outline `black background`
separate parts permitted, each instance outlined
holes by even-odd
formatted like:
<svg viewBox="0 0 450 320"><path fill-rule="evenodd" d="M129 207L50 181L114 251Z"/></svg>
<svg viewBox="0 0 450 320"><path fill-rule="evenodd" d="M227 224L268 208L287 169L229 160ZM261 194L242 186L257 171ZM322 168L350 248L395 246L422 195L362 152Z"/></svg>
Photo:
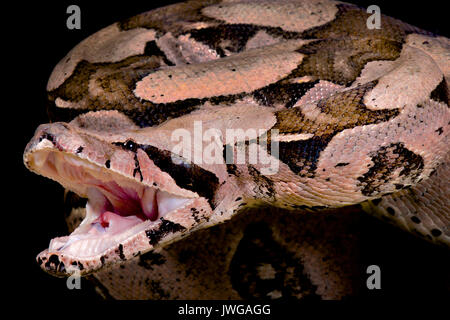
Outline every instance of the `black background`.
<svg viewBox="0 0 450 320"><path fill-rule="evenodd" d="M2 59L6 89L3 85L3 93L8 99L3 99L3 138L2 159L8 163L4 164L3 184L8 190L3 194L4 214L7 220L3 222L2 258L3 274L12 286L9 291L11 299L37 303L70 299L99 300L88 281L82 280L82 290L67 290L64 279L55 278L43 273L35 262L35 256L47 246L51 238L67 234L62 212L63 189L55 183L27 171L22 163L23 150L39 124L47 122L45 107L45 86L52 69L67 52L84 38L103 27L125 18L174 1L125 1L121 2L101 1L63 1L55 2L28 2L16 1L9 9L3 8L2 52L8 57ZM420 298L449 296L450 280L449 250L431 245L371 218L362 224L366 238L363 248L365 253L363 265L378 264L382 271L382 291L362 293L365 298L380 298L399 299L407 297ZM383 13L433 32L448 36L448 12L443 1L423 1L419 4L408 1L352 1L364 7L373 4L379 5ZM67 30L66 25L66 7L75 3L81 7L81 30Z"/></svg>

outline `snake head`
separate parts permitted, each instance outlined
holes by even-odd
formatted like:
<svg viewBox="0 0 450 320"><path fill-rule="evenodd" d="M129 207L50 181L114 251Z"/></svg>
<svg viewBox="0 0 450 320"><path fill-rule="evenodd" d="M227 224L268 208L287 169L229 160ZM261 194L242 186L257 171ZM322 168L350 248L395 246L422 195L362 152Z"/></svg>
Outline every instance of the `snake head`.
<svg viewBox="0 0 450 320"><path fill-rule="evenodd" d="M82 275L89 274L109 265L130 259L183 238L196 230L216 224L230 217L229 211L224 214L225 208L236 208L240 202L232 203L240 190L226 181L226 168L221 165L209 171L195 164L176 160L172 152L148 140L144 144L136 128L123 125L128 120L117 111L104 111L99 119L99 112L81 116L70 123L58 122L40 126L24 151L24 163L32 171L58 182L65 188L86 199L84 220L70 235L52 239L48 248L37 255L37 260L43 270L57 276L66 276L77 272ZM161 140L159 135L146 132L145 137L154 136L155 141ZM104 126L99 135L98 119ZM112 130L105 133L107 126ZM128 137L133 136L135 141Z"/></svg>

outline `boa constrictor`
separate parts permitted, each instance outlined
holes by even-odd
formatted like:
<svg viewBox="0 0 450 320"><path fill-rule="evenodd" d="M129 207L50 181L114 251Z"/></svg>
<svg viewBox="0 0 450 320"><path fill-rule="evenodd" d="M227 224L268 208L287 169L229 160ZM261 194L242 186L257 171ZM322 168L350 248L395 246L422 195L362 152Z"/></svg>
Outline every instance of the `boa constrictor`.
<svg viewBox="0 0 450 320"><path fill-rule="evenodd" d="M75 230L68 236L53 239L48 248L38 255L37 261L45 271L60 276L73 274L92 275L116 298L229 298L250 297L253 289L241 284L240 289L224 278L239 278L243 270L229 272L237 257L265 251L267 263L258 265L259 277L275 280L279 275L270 263L287 247L283 260L303 259L300 252L318 253L308 240L314 232L325 238L339 230L333 224L339 213L321 217L321 211L358 207L429 241L447 246L450 242L449 182L449 114L450 40L386 16L381 16L381 28L369 29L366 24L370 14L354 5L328 0L291 0L269 1L239 0L195 0L153 10L104 28L79 44L55 68L47 84L51 123L41 125L25 149L24 162L30 170L59 182L66 190L66 202L73 206L69 222ZM315 271L309 280L294 262L277 265L284 269L283 290L265 291L267 296L278 297L289 287L291 296L306 296L320 292L329 297L340 297L332 274L326 284L319 283L325 258L303 266ZM253 244L244 252L238 250L248 234L262 233L263 245ZM238 135L229 141L227 133L231 129L243 132L253 129L257 136ZM320 216L315 225L305 225L303 211ZM270 171L263 161L250 161L251 149L277 169ZM174 139L174 132L186 134L193 139L180 147L180 136ZM238 150L245 149L243 162L237 158ZM207 150L215 161L206 161ZM351 246L351 239L346 239L345 246Z"/></svg>

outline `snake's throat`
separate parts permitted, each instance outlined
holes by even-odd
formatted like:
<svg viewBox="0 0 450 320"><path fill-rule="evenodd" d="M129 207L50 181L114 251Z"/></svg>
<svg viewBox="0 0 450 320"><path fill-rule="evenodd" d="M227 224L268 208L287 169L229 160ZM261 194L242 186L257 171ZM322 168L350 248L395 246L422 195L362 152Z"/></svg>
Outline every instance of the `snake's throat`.
<svg viewBox="0 0 450 320"><path fill-rule="evenodd" d="M148 232L159 225L166 215L175 211L184 210L194 199L180 197L154 187L132 180L73 155L62 152L44 149L33 153L28 162L30 167L35 171L60 183L65 187L83 197L88 199L86 206L86 216L79 226L68 236L55 238L50 241L49 249L45 251L44 256L60 255L69 256L75 260L92 259L101 255L143 232Z"/></svg>

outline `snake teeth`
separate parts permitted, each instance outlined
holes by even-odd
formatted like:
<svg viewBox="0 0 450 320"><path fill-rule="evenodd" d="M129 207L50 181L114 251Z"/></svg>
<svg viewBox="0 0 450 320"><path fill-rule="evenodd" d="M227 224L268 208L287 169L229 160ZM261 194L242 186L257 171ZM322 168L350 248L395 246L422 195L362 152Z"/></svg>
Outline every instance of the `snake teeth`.
<svg viewBox="0 0 450 320"><path fill-rule="evenodd" d="M159 217L163 217L168 213L174 210L183 206L189 199L177 197L164 191L151 188L147 187L144 192L141 201L142 210L146 217L152 221L156 220Z"/></svg>
<svg viewBox="0 0 450 320"><path fill-rule="evenodd" d="M142 197L141 202L142 210L146 217L153 221L157 219L158 215L157 195L158 191L153 188L146 188Z"/></svg>

